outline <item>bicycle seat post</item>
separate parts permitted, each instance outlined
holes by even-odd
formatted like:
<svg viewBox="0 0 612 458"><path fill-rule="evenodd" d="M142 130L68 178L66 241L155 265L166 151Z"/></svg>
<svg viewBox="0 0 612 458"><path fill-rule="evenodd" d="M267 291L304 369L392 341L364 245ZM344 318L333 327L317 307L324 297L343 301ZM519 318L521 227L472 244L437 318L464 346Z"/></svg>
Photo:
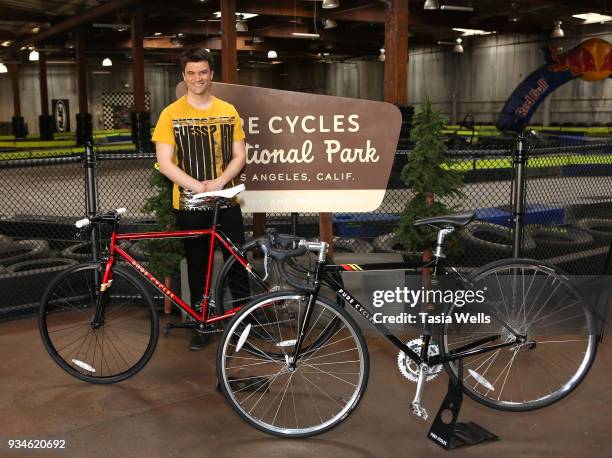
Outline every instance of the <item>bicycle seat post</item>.
<svg viewBox="0 0 612 458"><path fill-rule="evenodd" d="M452 226L448 226L443 228L438 231L436 249L434 253L434 257L438 260L446 257L443 251L443 247L445 238L452 233L456 229Z"/></svg>
<svg viewBox="0 0 612 458"><path fill-rule="evenodd" d="M213 214L212 227L217 226L219 209L220 201L220 199L215 199L214 204Z"/></svg>

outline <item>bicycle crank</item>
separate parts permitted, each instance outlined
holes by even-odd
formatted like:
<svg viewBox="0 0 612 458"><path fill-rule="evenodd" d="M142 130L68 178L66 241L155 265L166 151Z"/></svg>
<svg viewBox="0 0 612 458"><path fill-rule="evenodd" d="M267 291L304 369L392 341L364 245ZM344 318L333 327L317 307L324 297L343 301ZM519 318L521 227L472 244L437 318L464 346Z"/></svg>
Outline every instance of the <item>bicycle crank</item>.
<svg viewBox="0 0 612 458"><path fill-rule="evenodd" d="M398 355L397 362L400 373L409 380L416 383L419 377L419 365L411 359L401 350ZM423 342L421 338L417 338L405 343L411 350L420 355ZM428 373L426 379L427 382L431 381L439 374L442 369L442 365L437 365L428 367ZM440 353L438 345L429 343L428 354L429 357L438 356Z"/></svg>

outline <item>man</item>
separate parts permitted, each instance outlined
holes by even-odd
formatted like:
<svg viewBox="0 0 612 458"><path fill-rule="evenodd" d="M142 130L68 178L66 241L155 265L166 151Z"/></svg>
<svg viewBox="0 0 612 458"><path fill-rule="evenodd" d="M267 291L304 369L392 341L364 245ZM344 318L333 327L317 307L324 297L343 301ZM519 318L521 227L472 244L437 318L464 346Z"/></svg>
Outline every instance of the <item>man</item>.
<svg viewBox="0 0 612 458"><path fill-rule="evenodd" d="M152 138L155 143L159 170L174 183L172 196L178 227L183 230L209 228L212 223L212 209L208 207L189 208L188 199L195 193L220 190L227 186L234 186L236 177L245 166L245 134L235 107L213 96L210 91L214 74L212 55L203 49L195 48L185 52L181 58L182 74L187 90L187 94L166 107L161 113ZM203 296L208 260L209 236L183 239L188 267L188 276L192 304L200 304ZM235 203L220 210L219 221L225 234L237 245L244 243L244 225L239 205ZM201 350L206 343L207 335L198 330L190 343L190 350Z"/></svg>

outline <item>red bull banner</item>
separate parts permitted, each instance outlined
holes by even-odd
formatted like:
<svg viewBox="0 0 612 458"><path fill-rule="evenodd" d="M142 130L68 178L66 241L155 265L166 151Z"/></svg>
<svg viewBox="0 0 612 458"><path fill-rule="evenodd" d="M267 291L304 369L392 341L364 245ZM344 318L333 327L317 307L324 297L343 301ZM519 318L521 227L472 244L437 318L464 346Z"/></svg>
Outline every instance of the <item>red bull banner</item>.
<svg viewBox="0 0 612 458"><path fill-rule="evenodd" d="M608 78L612 73L612 45L604 40L595 38L587 40L565 53L558 54L556 48L550 48L546 50L546 57L547 63L528 76L514 91L504 106L498 118L496 125L499 130L518 133L522 132L542 101L558 87L576 78L580 78L586 81L598 81Z"/></svg>

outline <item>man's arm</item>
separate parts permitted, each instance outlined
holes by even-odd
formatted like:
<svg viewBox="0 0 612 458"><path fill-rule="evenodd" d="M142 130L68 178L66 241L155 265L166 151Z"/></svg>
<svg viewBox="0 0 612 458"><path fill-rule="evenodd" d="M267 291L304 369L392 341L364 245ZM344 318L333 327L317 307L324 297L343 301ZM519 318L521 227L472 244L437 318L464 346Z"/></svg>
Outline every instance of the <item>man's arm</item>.
<svg viewBox="0 0 612 458"><path fill-rule="evenodd" d="M246 164L246 157L245 140L241 139L233 142L232 149L232 158L221 175L214 180L204 181L205 191L214 191L223 189L225 185L239 174Z"/></svg>
<svg viewBox="0 0 612 458"><path fill-rule="evenodd" d="M201 182L190 176L173 163L174 151L174 146L156 141L156 154L160 172L174 183L183 188L190 190L195 193L204 192L210 190L203 185L208 182Z"/></svg>

